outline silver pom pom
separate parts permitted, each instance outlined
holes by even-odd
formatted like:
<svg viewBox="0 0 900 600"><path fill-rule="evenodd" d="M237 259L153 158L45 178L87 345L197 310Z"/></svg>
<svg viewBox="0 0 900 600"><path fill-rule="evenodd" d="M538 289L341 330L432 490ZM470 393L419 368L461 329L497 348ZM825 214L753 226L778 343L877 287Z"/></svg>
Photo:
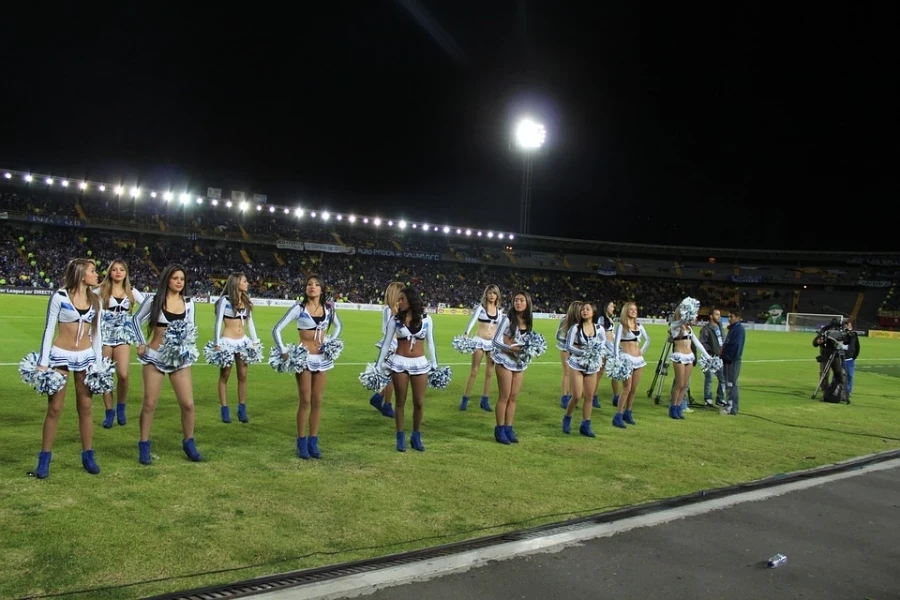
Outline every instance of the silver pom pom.
<svg viewBox="0 0 900 600"><path fill-rule="evenodd" d="M701 369L704 373L710 372L714 373L720 371L724 366L721 358L712 356L709 357L701 356L698 362Z"/></svg>
<svg viewBox="0 0 900 600"><path fill-rule="evenodd" d="M196 346L197 332L196 326L185 320L178 320L169 324L164 335L164 340L159 349L160 361L164 365L177 368L192 364L199 358L199 351Z"/></svg>
<svg viewBox="0 0 900 600"><path fill-rule="evenodd" d="M582 349L583 353L582 356L576 358L577 362L587 372L591 373L599 371L603 363L604 358L608 355L608 347L605 339L589 338Z"/></svg>
<svg viewBox="0 0 900 600"><path fill-rule="evenodd" d="M101 361L99 368L96 363L89 365L85 378L85 383L93 395L100 395L112 392L114 388L114 383L115 363L108 358L104 357Z"/></svg>
<svg viewBox="0 0 900 600"><path fill-rule="evenodd" d="M689 297L685 297L679 305L679 311L681 320L686 323L689 323L695 320L699 312L700 304L699 300Z"/></svg>
<svg viewBox="0 0 900 600"><path fill-rule="evenodd" d="M540 357L547 349L547 342L542 334L532 331L523 335L520 343L519 356L522 363L527 364L536 358Z"/></svg>
<svg viewBox="0 0 900 600"><path fill-rule="evenodd" d="M127 314L128 313L105 311L102 314L101 331L103 343L109 345L134 344L138 340L131 325L131 320Z"/></svg>
<svg viewBox="0 0 900 600"><path fill-rule="evenodd" d="M273 347L270 351L269 363L272 368L280 373L297 373L301 372L307 368L308 352L304 346L300 344L289 344L287 347L287 358L283 358L281 353L277 347Z"/></svg>
<svg viewBox="0 0 900 600"><path fill-rule="evenodd" d="M450 384L452 377L452 372L449 366L443 367L431 370L428 375L428 385L435 389L446 389Z"/></svg>
<svg viewBox="0 0 900 600"><path fill-rule="evenodd" d="M472 354L476 351L478 344L474 339L462 334L461 334L454 337L451 343L452 347L458 352L464 354Z"/></svg>
<svg viewBox="0 0 900 600"><path fill-rule="evenodd" d="M204 347L204 355L208 364L216 366L220 368L226 368L232 366L234 362L234 351L229 347L216 349L216 345L213 341L209 341Z"/></svg>
<svg viewBox="0 0 900 600"><path fill-rule="evenodd" d="M630 356L621 352L619 355L609 360L606 365L606 374L611 379L619 381L624 381L632 377L634 366Z"/></svg>
<svg viewBox="0 0 900 600"><path fill-rule="evenodd" d="M19 371L21 380L35 390L38 394L45 395L54 395L66 385L67 377L54 369L38 370L39 355L35 352L30 352L19 362Z"/></svg>
<svg viewBox="0 0 900 600"><path fill-rule="evenodd" d="M26 384L33 387L35 382L35 378L39 372L37 371L39 357L37 352L30 352L20 361L18 369L19 371L21 381Z"/></svg>
<svg viewBox="0 0 900 600"><path fill-rule="evenodd" d="M238 348L238 353L244 363L248 365L253 364L257 364L263 362L263 346L261 342L257 340L258 341L251 341L242 345Z"/></svg>
<svg viewBox="0 0 900 600"><path fill-rule="evenodd" d="M366 368L359 376L359 380L365 389L372 391L381 391L391 380L391 374L389 370L381 369L377 369L375 365L370 363Z"/></svg>
<svg viewBox="0 0 900 600"><path fill-rule="evenodd" d="M336 361L339 357L343 349L344 345L343 341L338 338L332 338L328 337L320 346L319 351L328 361Z"/></svg>

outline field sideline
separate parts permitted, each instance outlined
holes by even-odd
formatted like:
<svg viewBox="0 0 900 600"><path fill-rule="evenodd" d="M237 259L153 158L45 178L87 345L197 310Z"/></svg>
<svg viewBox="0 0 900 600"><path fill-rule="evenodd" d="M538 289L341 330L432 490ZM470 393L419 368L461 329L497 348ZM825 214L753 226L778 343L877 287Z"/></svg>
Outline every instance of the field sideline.
<svg viewBox="0 0 900 600"><path fill-rule="evenodd" d="M142 389L139 366L133 361L127 425L104 431L102 399L94 402L94 447L103 473L92 477L82 470L74 400L71 390L61 421L49 479L40 481L23 476L35 467L46 402L18 381L15 364L39 344L47 298L2 296L4 327L0 332L0 530L0 598L91 590L90 598L130 598L386 554L502 532L829 463L872 452L900 448L900 419L896 392L900 369L900 341L863 338L852 405L831 405L809 399L818 378L810 334L748 331L741 383L741 415L730 419L713 410L697 410L678 423L667 418L665 406L657 406L646 396L666 333L663 326L647 327L653 341L635 405L635 426L623 431L611 427L610 385L601 381L602 410L594 412L595 439L561 434L558 355L554 347L527 371L515 423L521 444L505 447L493 441L494 417L477 407L483 380L483 365L467 412L457 410L470 362L452 350L449 341L465 327L465 316L435 316L439 362L453 366L454 376L449 391L428 390L423 438L426 453L394 451L393 423L368 406L369 393L358 384L357 375L375 356L374 342L380 337L380 313L343 310L345 350L327 383L321 431L322 461L300 461L294 453L296 389L293 378L259 364L249 370L249 424L221 424L216 393L217 370L204 364L193 369L197 412L196 441L206 460L198 465L187 461L180 447L179 412L169 385L164 386L153 429L155 463L147 468L137 462L137 420ZM267 349L272 345L270 329L285 309L259 308L257 329ZM213 306L199 305L200 345L211 337ZM535 320L536 328L552 342L556 321ZM702 398L702 374L696 369L691 385L695 400ZM235 377L230 383L229 404L237 405Z"/></svg>

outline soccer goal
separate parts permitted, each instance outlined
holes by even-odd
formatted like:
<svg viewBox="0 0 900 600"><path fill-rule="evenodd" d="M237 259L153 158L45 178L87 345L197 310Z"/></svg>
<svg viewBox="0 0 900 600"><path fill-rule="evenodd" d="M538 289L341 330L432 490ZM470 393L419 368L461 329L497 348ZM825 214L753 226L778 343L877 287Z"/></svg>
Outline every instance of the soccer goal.
<svg viewBox="0 0 900 600"><path fill-rule="evenodd" d="M835 319L843 322L843 316L834 314L787 313L786 322L786 330L800 332L816 332L822 327L829 324Z"/></svg>

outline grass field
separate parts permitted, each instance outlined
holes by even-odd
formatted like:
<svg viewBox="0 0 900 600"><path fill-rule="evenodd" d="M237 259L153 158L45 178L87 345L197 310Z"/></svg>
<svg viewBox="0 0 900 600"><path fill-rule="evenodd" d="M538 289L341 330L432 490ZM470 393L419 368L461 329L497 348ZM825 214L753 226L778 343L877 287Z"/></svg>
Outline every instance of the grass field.
<svg viewBox="0 0 900 600"><path fill-rule="evenodd" d="M468 412L457 408L468 371L467 358L452 351L449 340L465 326L465 317L436 316L439 361L453 366L455 376L449 391L429 390L423 432L426 453L394 451L393 421L373 411L356 376L373 359L380 328L379 312L343 312L345 351L329 377L320 437L323 460L302 462L295 455L296 388L292 376L275 374L266 364L250 368L249 424L222 424L216 397L217 369L202 364L193 368L197 415L196 440L206 462L190 463L182 452L178 409L170 387L164 387L153 430L155 464L144 467L137 462L137 421L142 390L139 366L133 365L128 425L102 430L103 400L94 400L95 451L103 473L93 477L82 471L74 400L71 389L55 446L50 478L42 481L24 476L35 467L46 401L19 382L15 364L39 343L47 298L0 297L5 326L0 335L0 598L90 591L90 598L131 598L409 550L567 519L623 506L751 480L899 447L898 378L900 374L900 341L864 338L852 405L831 405L809 399L818 376L810 335L748 331L741 383L741 416L728 418L713 410L698 410L681 421L669 420L665 405L657 406L646 395L665 334L664 327L649 327L653 342L635 408L636 426L621 430L611 427L610 383L601 381L602 410L594 412L595 439L560 433L559 360L554 347L526 372L515 425L521 444L505 447L493 441L494 416L478 409L479 377ZM268 349L271 344L269 330L283 310L260 308L255 321ZM202 343L209 339L213 320L212 306L202 305L198 317ZM551 340L556 323L536 320L537 329ZM694 398L702 399L702 374L694 370ZM237 404L234 377L229 404Z"/></svg>

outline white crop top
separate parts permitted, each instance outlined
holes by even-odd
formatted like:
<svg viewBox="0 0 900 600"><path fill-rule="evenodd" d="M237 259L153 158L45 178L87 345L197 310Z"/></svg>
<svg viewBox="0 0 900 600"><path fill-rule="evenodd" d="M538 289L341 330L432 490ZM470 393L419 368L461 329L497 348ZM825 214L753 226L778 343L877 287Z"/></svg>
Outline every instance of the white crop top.
<svg viewBox="0 0 900 600"><path fill-rule="evenodd" d="M495 308L496 312L493 316L488 314L487 310L480 302L473 307L472 316L466 328L466 335L468 335L476 323L477 322L481 322L486 323L492 326L496 326L502 318L502 310L498 307Z"/></svg>
<svg viewBox="0 0 900 600"><path fill-rule="evenodd" d="M195 318L194 305L191 298L184 296L185 313L172 313L162 308L154 326L159 327L167 327L171 322L179 320L185 320L194 326ZM151 315L153 301L144 301L141 305L137 313L133 316L131 321L133 330L137 339L137 346L146 345L147 341L141 326L147 322Z"/></svg>
<svg viewBox="0 0 900 600"><path fill-rule="evenodd" d="M650 344L650 339L641 323L636 324L638 328L636 331L624 330L623 323L618 323L615 328L615 336L614 347L615 355L618 356L621 342L638 342L643 338L643 343L640 349L642 354L647 350Z"/></svg>
<svg viewBox="0 0 900 600"><path fill-rule="evenodd" d="M602 328L597 324L594 325L595 330L593 336L587 336L583 329L582 324L577 324L570 328L566 341L566 349L572 356L583 356L583 351L582 349L589 339L597 338L599 333L602 340L605 340L605 335Z"/></svg>
<svg viewBox="0 0 900 600"><path fill-rule="evenodd" d="M510 319L508 315L504 315L499 325L492 341L493 349L507 353L514 352L510 345L505 344L504 336L508 335L510 327ZM514 343L520 345L523 341L524 335L529 332L517 328L513 337Z"/></svg>
<svg viewBox="0 0 900 600"><path fill-rule="evenodd" d="M674 321L669 324L669 333L673 341L690 340L694 346L703 357L707 358L711 357L700 342L699 338L695 335L692 328L688 325L686 333L682 328L684 324L683 321Z"/></svg>
<svg viewBox="0 0 900 600"><path fill-rule="evenodd" d="M382 346L376 364L376 368L381 368L390 350L391 339L396 335L398 345L407 342L411 350L420 341L427 342L427 351L429 362L434 369L438 366L433 335L433 323L431 317L425 313L422 317L422 323L420 329L415 332L411 332L407 325L394 316L392 325L387 328L382 341Z"/></svg>
<svg viewBox="0 0 900 600"><path fill-rule="evenodd" d="M214 344L218 344L221 335L220 331L222 328L225 319L239 319L246 324L250 334L250 338L254 341L258 341L258 337L253 320L252 313L252 309L245 308L235 311L231 303L227 297L221 296L216 304L216 315L214 329L213 340Z"/></svg>
<svg viewBox="0 0 900 600"><path fill-rule="evenodd" d="M128 313L132 310L132 305L127 295L121 298L118 298L111 295L108 300L107 307L103 310L110 312L118 313L123 312ZM135 306L139 306L145 301L145 295L137 289L132 288L132 294L134 298ZM100 288L98 287L92 290L99 295L100 293Z"/></svg>
<svg viewBox="0 0 900 600"><path fill-rule="evenodd" d="M273 337L276 345L282 354L288 351L282 339L281 332L291 321L296 321L298 330L315 330L315 340L324 343L329 324L333 324L335 328L332 337L339 337L342 330L342 325L334 307L327 302L324 307L324 315L320 317L313 317L306 309L305 304L298 301L278 322L273 329Z"/></svg>
<svg viewBox="0 0 900 600"><path fill-rule="evenodd" d="M66 290L61 289L51 296L48 306L38 365L49 367L49 357L52 345L53 336L57 323L78 323L78 328L76 334L76 342L80 342L86 332L90 335L98 366L102 359L102 339L100 333L100 318L94 322L96 311L92 306L83 313L75 307Z"/></svg>

